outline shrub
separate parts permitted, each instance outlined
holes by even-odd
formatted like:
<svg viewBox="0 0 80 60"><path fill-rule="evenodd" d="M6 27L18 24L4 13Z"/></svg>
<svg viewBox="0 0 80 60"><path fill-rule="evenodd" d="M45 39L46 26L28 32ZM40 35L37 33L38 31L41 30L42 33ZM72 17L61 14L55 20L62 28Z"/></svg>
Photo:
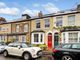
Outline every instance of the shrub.
<svg viewBox="0 0 80 60"><path fill-rule="evenodd" d="M45 44L34 44L31 46L39 47L43 50L46 50L47 49L47 45Z"/></svg>

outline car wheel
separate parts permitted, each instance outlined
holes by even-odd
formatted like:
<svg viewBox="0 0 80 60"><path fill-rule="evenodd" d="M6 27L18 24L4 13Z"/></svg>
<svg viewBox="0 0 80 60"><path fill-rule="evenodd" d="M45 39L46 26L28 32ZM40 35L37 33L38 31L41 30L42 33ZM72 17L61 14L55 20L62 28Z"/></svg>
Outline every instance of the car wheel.
<svg viewBox="0 0 80 60"><path fill-rule="evenodd" d="M24 60L29 60L30 58L30 54L29 53L25 53L23 56Z"/></svg>
<svg viewBox="0 0 80 60"><path fill-rule="evenodd" d="M6 51L4 51L3 54L6 58L8 56L8 52Z"/></svg>
<svg viewBox="0 0 80 60"><path fill-rule="evenodd" d="M64 55L63 57L62 55L62 60L73 60L73 58L72 57L68 55Z"/></svg>

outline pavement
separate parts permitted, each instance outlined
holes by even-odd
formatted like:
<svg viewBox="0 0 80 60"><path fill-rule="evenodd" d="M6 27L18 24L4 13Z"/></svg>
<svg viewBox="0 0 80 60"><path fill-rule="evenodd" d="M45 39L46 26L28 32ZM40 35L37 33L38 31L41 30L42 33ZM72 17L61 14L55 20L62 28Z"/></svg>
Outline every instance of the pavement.
<svg viewBox="0 0 80 60"><path fill-rule="evenodd" d="M43 55L52 55L52 52L50 51L43 51Z"/></svg>

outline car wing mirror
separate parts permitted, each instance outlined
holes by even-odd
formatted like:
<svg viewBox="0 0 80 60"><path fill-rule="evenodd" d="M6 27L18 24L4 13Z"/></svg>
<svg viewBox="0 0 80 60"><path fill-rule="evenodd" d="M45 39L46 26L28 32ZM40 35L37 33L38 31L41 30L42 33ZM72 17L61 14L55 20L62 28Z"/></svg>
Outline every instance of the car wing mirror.
<svg viewBox="0 0 80 60"><path fill-rule="evenodd" d="M22 46L18 46L19 50L21 47Z"/></svg>

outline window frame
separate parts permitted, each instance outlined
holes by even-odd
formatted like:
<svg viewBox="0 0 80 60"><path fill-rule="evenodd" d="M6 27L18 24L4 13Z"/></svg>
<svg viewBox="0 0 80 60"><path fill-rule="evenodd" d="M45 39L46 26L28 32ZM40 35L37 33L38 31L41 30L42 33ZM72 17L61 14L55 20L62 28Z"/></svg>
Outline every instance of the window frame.
<svg viewBox="0 0 80 60"><path fill-rule="evenodd" d="M24 32L28 32L28 24L24 24L24 30L23 28Z"/></svg>
<svg viewBox="0 0 80 60"><path fill-rule="evenodd" d="M50 18L44 18L45 26L45 28L49 28L50 26Z"/></svg>
<svg viewBox="0 0 80 60"><path fill-rule="evenodd" d="M32 33L32 44L44 44L44 33L36 33ZM40 36L38 37L39 41L38 42L34 42L34 34L38 34ZM43 35L42 39L42 43L41 40L41 34Z"/></svg>
<svg viewBox="0 0 80 60"><path fill-rule="evenodd" d="M41 26L40 19L36 20L35 19L36 25L37 30L38 29L42 27Z"/></svg>
<svg viewBox="0 0 80 60"><path fill-rule="evenodd" d="M63 24L63 17L61 15L60 17L56 17L56 26L62 26Z"/></svg>
<svg viewBox="0 0 80 60"><path fill-rule="evenodd" d="M68 17L68 25L71 26L75 26L75 15L70 15ZM74 19L72 17L74 16ZM71 20L72 18L73 20Z"/></svg>
<svg viewBox="0 0 80 60"><path fill-rule="evenodd" d="M76 43L74 42L78 43L78 32L69 32L68 34L68 42L71 43ZM73 34L77 34L77 37L75 37L72 35L72 39L71 37L69 34ZM77 38L76 42L75 39L75 38ZM72 40L70 40L71 38Z"/></svg>
<svg viewBox="0 0 80 60"><path fill-rule="evenodd" d="M16 32L19 32L20 26L18 23L16 26Z"/></svg>

